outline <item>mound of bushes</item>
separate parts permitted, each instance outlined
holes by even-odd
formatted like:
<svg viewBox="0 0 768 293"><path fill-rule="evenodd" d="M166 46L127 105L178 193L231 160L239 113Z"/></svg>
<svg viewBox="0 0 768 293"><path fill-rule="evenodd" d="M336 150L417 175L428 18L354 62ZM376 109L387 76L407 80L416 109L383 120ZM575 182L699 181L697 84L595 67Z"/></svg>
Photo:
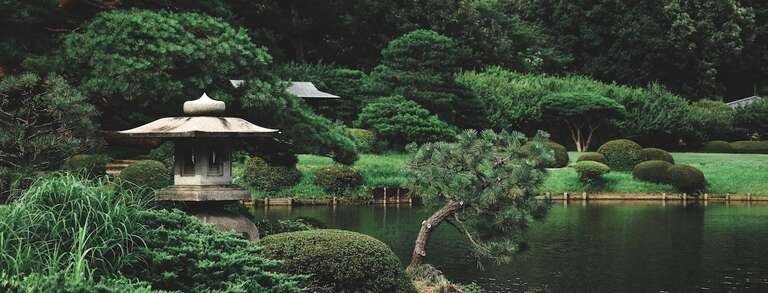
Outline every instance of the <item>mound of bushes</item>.
<svg viewBox="0 0 768 293"><path fill-rule="evenodd" d="M688 165L674 165L667 170L668 182L678 190L686 193L695 195L705 190L706 188L706 180L703 172L696 168Z"/></svg>
<svg viewBox="0 0 768 293"><path fill-rule="evenodd" d="M674 159L672 155L668 152L662 149L656 148L645 148L641 150L641 158L642 162L647 161L657 160L664 161L674 164Z"/></svg>
<svg viewBox="0 0 768 293"><path fill-rule="evenodd" d="M603 154L596 152L586 152L581 154L577 160L577 162L586 161L592 161L601 163L605 164L606 160L605 156Z"/></svg>
<svg viewBox="0 0 768 293"><path fill-rule="evenodd" d="M349 128L348 130L354 141L358 152L363 153L369 153L373 151L374 139L374 133L369 130L357 128Z"/></svg>
<svg viewBox="0 0 768 293"><path fill-rule="evenodd" d="M412 284L406 276L398 258L386 244L370 236L350 231L321 229L277 234L265 237L257 243L263 247L263 254L267 257L285 261L279 270L291 274L307 274L311 275L306 285L310 291L321 292L359 292L363 291L378 292L416 292Z"/></svg>
<svg viewBox="0 0 768 293"><path fill-rule="evenodd" d="M299 182L301 178L301 173L295 167L281 166L271 166L263 159L257 156L246 159L243 169L242 179L244 183L259 190L266 191L277 191L294 185Z"/></svg>
<svg viewBox="0 0 768 293"><path fill-rule="evenodd" d="M318 169L315 174L315 183L323 188L327 191L333 194L342 195L346 192L356 189L363 184L363 178L357 170L351 167L343 165L333 165Z"/></svg>
<svg viewBox="0 0 768 293"><path fill-rule="evenodd" d="M106 171L106 165L111 160L108 156L100 154L93 155L91 154L79 154L70 157L65 160L62 167L65 170L85 174L88 176L97 176L104 175Z"/></svg>
<svg viewBox="0 0 768 293"><path fill-rule="evenodd" d="M642 147L635 142L627 139L618 139L609 141L599 147L598 152L605 156L606 165L608 165L612 170L625 171L633 170L631 169L642 160L641 155Z"/></svg>
<svg viewBox="0 0 768 293"><path fill-rule="evenodd" d="M746 154L768 154L768 141L736 141L730 143L733 153Z"/></svg>
<svg viewBox="0 0 768 293"><path fill-rule="evenodd" d="M603 181L602 180L602 176L610 172L611 168L605 164L599 162L591 161L581 161L571 165L576 171L578 175L579 180L583 182L591 184Z"/></svg>
<svg viewBox="0 0 768 293"><path fill-rule="evenodd" d="M733 153L733 149L731 145L731 144L726 141L718 140L714 140L716 141L711 141L704 143L702 147L700 148L700 152L709 153Z"/></svg>
<svg viewBox="0 0 768 293"><path fill-rule="evenodd" d="M657 183L666 183L669 181L668 174L668 169L674 165L668 161L660 160L648 160L640 163L633 168L633 177L639 180Z"/></svg>
<svg viewBox="0 0 768 293"><path fill-rule="evenodd" d="M569 162L569 158L567 150L564 146L555 142L551 141L546 141L544 145L554 151L554 155L553 160L546 163L544 167L547 168L559 168L566 167ZM524 152L529 152L528 150L532 145L530 142L522 146Z"/></svg>
<svg viewBox="0 0 768 293"><path fill-rule="evenodd" d="M152 160L142 160L134 163L125 168L119 175L119 178L126 182L142 188L159 189L168 186L172 184L172 179L166 174L169 174L168 167L161 162Z"/></svg>

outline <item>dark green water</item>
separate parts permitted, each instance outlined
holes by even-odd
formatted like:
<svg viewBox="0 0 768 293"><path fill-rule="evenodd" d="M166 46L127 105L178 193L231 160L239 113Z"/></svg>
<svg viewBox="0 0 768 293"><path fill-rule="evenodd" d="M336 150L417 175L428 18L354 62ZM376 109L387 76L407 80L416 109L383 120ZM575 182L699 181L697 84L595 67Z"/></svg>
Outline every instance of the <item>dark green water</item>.
<svg viewBox="0 0 768 293"><path fill-rule="evenodd" d="M449 279L464 283L475 282L486 290L500 292L517 292L529 287L548 287L554 292L768 292L768 205L726 204L693 205L669 204L664 205L660 202L626 203L597 203L564 205L557 202L546 220L535 225L527 234L530 250L510 263L503 265L484 264L484 269L479 269L474 259L468 256L464 239L450 226L440 226L429 243L427 261L445 272ZM329 227L356 231L370 235L387 243L406 264L421 221L431 212L423 207L364 206L360 207L328 207L257 208L252 211L257 218L282 218L307 217L321 221Z"/></svg>

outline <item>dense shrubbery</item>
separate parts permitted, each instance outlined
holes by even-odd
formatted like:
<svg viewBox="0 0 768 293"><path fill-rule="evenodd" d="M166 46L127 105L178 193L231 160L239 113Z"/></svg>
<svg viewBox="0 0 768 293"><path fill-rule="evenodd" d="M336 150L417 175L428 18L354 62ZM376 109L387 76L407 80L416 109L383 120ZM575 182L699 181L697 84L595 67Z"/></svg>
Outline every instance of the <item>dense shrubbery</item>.
<svg viewBox="0 0 768 293"><path fill-rule="evenodd" d="M374 141L375 143L375 137L373 132L369 130L356 128L351 128L347 130L349 131L355 143L358 152L365 153L369 153L373 151Z"/></svg>
<svg viewBox="0 0 768 293"><path fill-rule="evenodd" d="M662 149L654 148L645 148L641 150L641 161L645 161L658 160L665 161L674 164L674 159L672 155L668 152Z"/></svg>
<svg viewBox="0 0 768 293"><path fill-rule="evenodd" d="M377 141L381 148L389 148L402 150L407 144L412 143L422 144L427 142L431 142L451 139L455 133L453 127L442 121L414 102L406 99L401 96L392 96L380 98L369 103L363 108L356 122L357 126L372 130L375 134Z"/></svg>
<svg viewBox="0 0 768 293"><path fill-rule="evenodd" d="M603 180L603 176L611 171L610 167L602 163L594 161L581 161L571 165L572 168L574 168L578 175L579 180L586 183L591 184L595 184L599 183Z"/></svg>
<svg viewBox="0 0 768 293"><path fill-rule="evenodd" d="M321 186L328 192L339 195L343 195L347 192L353 191L363 184L363 178L357 170L349 166L337 165L333 165L318 169L315 173L315 183Z"/></svg>
<svg viewBox="0 0 768 293"><path fill-rule="evenodd" d="M768 96L747 106L738 108L736 112L734 123L735 127L741 129L745 129L751 139L759 139L768 140Z"/></svg>
<svg viewBox="0 0 768 293"><path fill-rule="evenodd" d="M658 183L669 183L668 169L674 165L668 161L662 160L649 160L640 163L636 165L633 169L632 173L634 178L643 181Z"/></svg>
<svg viewBox="0 0 768 293"><path fill-rule="evenodd" d="M705 190L707 183L703 172L696 168L688 165L674 165L667 170L668 182L681 192L695 195Z"/></svg>
<svg viewBox="0 0 768 293"><path fill-rule="evenodd" d="M727 139L732 135L732 131L735 116L735 112L731 107L720 101L702 100L692 104L691 110L689 116L691 131L695 139L701 139L702 141L722 139Z"/></svg>
<svg viewBox="0 0 768 293"><path fill-rule="evenodd" d="M244 183L259 190L266 191L277 191L295 185L301 178L301 173L295 167L289 166L271 166L262 158L256 156L246 159L242 171L243 173L241 177Z"/></svg>
<svg viewBox="0 0 768 293"><path fill-rule="evenodd" d="M119 178L131 185L144 188L155 189L159 189L172 184L172 181L170 176L169 167L165 166L162 162L151 160L142 160L133 163L121 171Z"/></svg>
<svg viewBox="0 0 768 293"><path fill-rule="evenodd" d="M586 92L559 92L543 96L539 102L540 110L548 122L547 128L551 131L556 129L559 126L564 126L569 130L571 139L576 147L576 150L580 152L589 150L590 145L596 135L596 131L604 127L614 119L622 116L624 112L624 107L615 101L602 95ZM559 125L553 122L557 122L561 125Z"/></svg>
<svg viewBox="0 0 768 293"><path fill-rule="evenodd" d="M701 147L699 151L701 152L710 153L731 153L733 152L733 148L729 142L725 141L715 140L717 141L710 141L706 143Z"/></svg>
<svg viewBox="0 0 768 293"><path fill-rule="evenodd" d="M606 160L606 164L614 170L621 171L626 171L631 170L637 163L641 162L641 153L642 147L633 141L625 139L618 139L604 143L598 150L598 152L604 155Z"/></svg>
<svg viewBox="0 0 768 293"><path fill-rule="evenodd" d="M69 171L86 174L88 176L97 176L104 175L106 171L106 165L111 160L108 156L99 154L79 154L67 158L64 162L62 168Z"/></svg>
<svg viewBox="0 0 768 293"><path fill-rule="evenodd" d="M605 164L606 160L605 156L603 154L596 152L586 152L584 153L583 153L578 157L577 162L586 161L593 161Z"/></svg>
<svg viewBox="0 0 768 293"><path fill-rule="evenodd" d="M543 163L545 168L561 168L567 166L569 162L569 158L567 150L564 146L555 142L551 141L546 141L545 146L553 151L553 160ZM522 146L523 151L529 153L533 143L528 143Z"/></svg>
<svg viewBox="0 0 768 293"><path fill-rule="evenodd" d="M768 154L768 141L737 141L735 142L731 142L730 145L734 153L749 154Z"/></svg>
<svg viewBox="0 0 768 293"><path fill-rule="evenodd" d="M354 292L363 290L375 292L414 292L415 290L405 274L398 258L385 244L378 240L369 236L355 232L339 230L311 230L305 231L275 234L262 239L258 244L264 247L263 252L265 256L285 261L281 267L281 271L293 274L312 274L307 284L310 290L322 292Z"/></svg>

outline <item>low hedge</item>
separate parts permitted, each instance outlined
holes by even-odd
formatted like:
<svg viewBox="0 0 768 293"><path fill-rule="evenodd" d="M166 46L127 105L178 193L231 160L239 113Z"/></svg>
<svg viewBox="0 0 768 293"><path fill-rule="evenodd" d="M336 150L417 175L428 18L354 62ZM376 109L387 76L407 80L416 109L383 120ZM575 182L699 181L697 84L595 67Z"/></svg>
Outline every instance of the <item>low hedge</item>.
<svg viewBox="0 0 768 293"><path fill-rule="evenodd" d="M318 169L315 174L315 183L323 188L327 191L333 194L343 195L346 192L348 192L358 188L363 184L363 178L357 170L349 166L341 165L333 165Z"/></svg>
<svg viewBox="0 0 768 293"><path fill-rule="evenodd" d="M656 148L645 148L641 150L641 159L643 162L656 160L665 161L674 164L674 159L672 155L668 152L662 149Z"/></svg>
<svg viewBox="0 0 768 293"><path fill-rule="evenodd" d="M733 153L733 148L730 143L726 141L718 140L714 141L711 141L707 142L700 148L700 152L709 153Z"/></svg>
<svg viewBox="0 0 768 293"><path fill-rule="evenodd" d="M578 175L579 180L586 183L594 183L602 181L602 176L610 172L611 168L603 163L592 161L581 161L571 165L576 171Z"/></svg>
<svg viewBox="0 0 768 293"><path fill-rule="evenodd" d="M601 163L605 164L605 160L606 160L605 156L600 153L596 152L586 152L581 154L577 160L577 162L586 161L592 161Z"/></svg>
<svg viewBox="0 0 768 293"><path fill-rule="evenodd" d="M633 177L638 180L657 183L666 183L669 181L668 174L668 169L674 165L668 161L658 160L650 160L648 161L642 162L637 165L633 168Z"/></svg>
<svg viewBox="0 0 768 293"><path fill-rule="evenodd" d="M294 274L311 275L307 284L309 291L320 292L415 292L415 288L406 276L398 258L386 244L370 236L350 231L327 229L283 233L267 236L257 243L263 247L262 253L267 257L284 261L280 270L285 273Z"/></svg>
<svg viewBox="0 0 768 293"><path fill-rule="evenodd" d="M685 165L674 165L667 170L667 174L670 185L673 185L678 191L694 195L698 194L706 189L706 180L703 172L693 166Z"/></svg>
<svg viewBox="0 0 768 293"><path fill-rule="evenodd" d="M768 154L768 141L736 141L730 143L733 153L746 154Z"/></svg>
<svg viewBox="0 0 768 293"><path fill-rule="evenodd" d="M618 139L609 141L599 147L598 152L604 155L606 159L606 163L612 170L625 171L631 170L636 165L641 162L641 155L642 147L635 142L627 139Z"/></svg>
<svg viewBox="0 0 768 293"><path fill-rule="evenodd" d="M111 158L109 156L101 154L79 154L70 157L65 160L62 167L65 170L84 174L88 176L100 176L106 174L106 165L110 162Z"/></svg>
<svg viewBox="0 0 768 293"><path fill-rule="evenodd" d="M262 158L255 156L250 158L246 159L242 172L243 172L242 178L244 183L259 190L266 191L277 191L294 185L299 182L301 178L301 173L295 167L281 166L271 166Z"/></svg>
<svg viewBox="0 0 768 293"><path fill-rule="evenodd" d="M567 150L564 146L555 142L551 141L546 141L544 144L549 148L553 150L554 154L553 161L548 163L543 167L548 168L559 168L566 167L569 162L569 158ZM529 152L528 150L532 145L530 142L522 146L524 152Z"/></svg>
<svg viewBox="0 0 768 293"><path fill-rule="evenodd" d="M127 182L135 185L139 187L154 189L159 189L171 185L172 181L167 167L161 162L152 160L142 160L134 163L125 168L119 175L119 178Z"/></svg>

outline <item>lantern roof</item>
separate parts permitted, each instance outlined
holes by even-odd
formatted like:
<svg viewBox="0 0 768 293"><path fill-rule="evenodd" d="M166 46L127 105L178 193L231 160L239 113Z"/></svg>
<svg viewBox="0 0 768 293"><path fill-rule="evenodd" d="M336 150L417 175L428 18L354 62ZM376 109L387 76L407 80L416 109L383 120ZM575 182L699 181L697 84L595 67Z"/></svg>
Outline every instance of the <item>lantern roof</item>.
<svg viewBox="0 0 768 293"><path fill-rule="evenodd" d="M133 137L172 138L207 137L249 137L270 136L279 130L262 127L251 123L244 119L232 117L218 117L218 115L223 114L225 109L225 103L211 98L204 93L199 99L185 102L183 106L184 113L190 116L182 117L170 117L162 118L135 128L117 132Z"/></svg>

